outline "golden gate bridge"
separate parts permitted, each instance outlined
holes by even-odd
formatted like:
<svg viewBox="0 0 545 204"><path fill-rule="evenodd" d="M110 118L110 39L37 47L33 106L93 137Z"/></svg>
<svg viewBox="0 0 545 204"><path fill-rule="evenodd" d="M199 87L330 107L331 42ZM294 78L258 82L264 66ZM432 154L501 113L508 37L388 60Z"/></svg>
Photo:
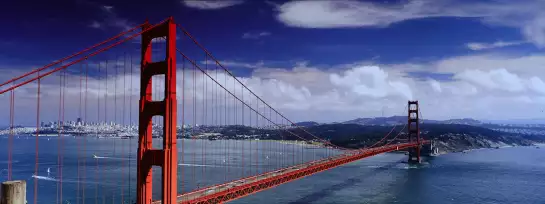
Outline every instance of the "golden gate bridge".
<svg viewBox="0 0 545 204"><path fill-rule="evenodd" d="M164 203L220 203L233 200L371 156L383 153L404 150L409 152L409 163L420 163L420 147L430 142L421 138L419 128L419 110L417 101L409 101L407 105L407 122L398 134L391 134L396 126L386 135L371 146L359 149L348 149L339 146L298 126L264 100L264 95L274 93L255 93L230 71L171 17L156 24L143 23L95 45L44 66L19 75L0 84L0 95L9 106L8 173L7 180L13 180L13 169L21 163L14 163L15 158L13 140L16 135L15 120L21 118L32 121L35 116L35 152L32 187L33 200L28 203L39 203L38 196L41 189L39 175L44 154L57 153L56 201L45 201L60 203L67 197L63 184L63 170L66 154L66 136L74 136L77 141L77 189L74 203L104 203L106 194L110 194L112 203L127 203L135 195L137 204ZM101 164L98 160L99 156L89 153L88 136L102 137L104 132L115 135L118 129L123 129L130 136L132 129L138 138L136 158L136 166L131 166L130 158L117 160L115 165L136 170L136 187L131 186L130 172L119 172L119 178L126 178L115 192L101 191ZM48 149L46 153L40 146L42 142L39 137L52 129L58 137L56 150ZM129 149L112 138L112 155L122 155ZM85 122L72 130L66 128L65 119L76 116ZM214 145L196 140L211 139L218 135L231 135L228 140L220 139ZM225 174L223 181L218 183L204 182L207 177ZM40 121L47 117L56 119L52 127L44 128ZM221 155L224 161L210 161L211 154ZM98 183L90 186L83 183L92 179ZM220 172L211 170L209 166L220 167ZM237 142L233 139L246 139L247 143ZM266 139L280 140L285 142L262 141ZM269 155L277 157L275 161L269 160ZM95 175L90 175L86 169L92 169ZM191 165L180 165L190 160ZM159 174L162 179L151 179ZM398 137L405 130L404 138Z"/></svg>

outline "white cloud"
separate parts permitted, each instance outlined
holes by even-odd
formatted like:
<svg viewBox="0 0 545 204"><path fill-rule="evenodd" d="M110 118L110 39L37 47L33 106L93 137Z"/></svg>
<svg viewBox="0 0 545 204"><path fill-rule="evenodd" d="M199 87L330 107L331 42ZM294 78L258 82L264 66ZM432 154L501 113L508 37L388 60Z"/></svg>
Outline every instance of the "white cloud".
<svg viewBox="0 0 545 204"><path fill-rule="evenodd" d="M343 121L359 117L367 117L380 116L385 109L385 115L405 115L405 106L408 99L421 100L422 115L428 119L441 119L467 117L482 119L501 119L541 117L539 113L545 103L545 72L542 68L545 63L545 55L514 57L491 55L477 55L450 58L429 63L419 64L375 65L365 62L326 67L315 67L306 62L294 63L293 67L271 68L265 62L251 63L225 61L231 65L238 65L253 69L251 76L238 78L248 87L272 106L294 121L312 120L323 122ZM199 110L205 107L232 107L233 99L200 73L178 70L177 87L179 110L184 107L186 124L193 120L193 109ZM110 76L108 83L108 103L114 104L115 87L113 82L117 82L118 109L114 110L108 107L108 120L112 120L115 112L119 118L122 113L123 104L128 104L131 96L133 103L132 112L134 117L138 108L134 104L139 93L139 75L135 72L133 75ZM42 107L53 107L42 109L41 116L45 120L55 120L58 116L58 105L59 79L57 74L42 80ZM30 83L16 90L17 114L34 116L35 112L36 83ZM221 73L210 73L219 83L255 108L264 111L264 104L259 103L230 78ZM70 74L67 86L66 118L73 119L78 116L79 92L79 77ZM104 103L105 79L89 78L89 111L91 120L95 120L97 112L97 101ZM412 78L406 76L407 68L430 72L453 73L452 80ZM0 81L5 81L5 77L15 75L9 71L20 73L20 69L0 69ZM0 95L0 106L7 107L8 98ZM206 120L212 116L195 115L197 121ZM228 102L212 100L214 98L226 98ZM163 82L153 82L161 90ZM133 89L129 89L129 81L132 76ZM29 120L17 116L16 121ZM101 106L101 118L105 108ZM183 114L178 112L180 122ZM0 118L1 125L6 119ZM227 110L235 112L233 107ZM246 107L245 115L250 111Z"/></svg>
<svg viewBox="0 0 545 204"><path fill-rule="evenodd" d="M523 41L514 41L510 42L498 41L490 44L488 43L476 43L478 42L467 43L466 45L468 49L476 51L490 49L506 47L511 46L520 45L528 42Z"/></svg>
<svg viewBox="0 0 545 204"><path fill-rule="evenodd" d="M101 24L99 22L95 21L94 21L88 26L92 28L98 28L96 29L101 28Z"/></svg>
<svg viewBox="0 0 545 204"><path fill-rule="evenodd" d="M384 27L399 22L415 19L438 17L456 17L479 18L483 23L518 28L527 40L539 46L545 46L545 19L542 10L545 6L545 1L537 0L505 1L466 1L462 2L451 0L416 0L405 3L390 4L363 2L352 0L336 0L332 1L318 0L310 0L306 1L290 1L277 7L278 12L277 19L288 26L307 28L335 28L358 27Z"/></svg>
<svg viewBox="0 0 545 204"><path fill-rule="evenodd" d="M272 34L269 32L263 31L261 32L248 32L243 34L242 37L244 39L258 39L262 37L269 36Z"/></svg>
<svg viewBox="0 0 545 204"><path fill-rule="evenodd" d="M451 83L445 83L445 89L448 89L453 96L472 96L477 94L478 92L478 88L473 85L467 82L463 81L459 82Z"/></svg>
<svg viewBox="0 0 545 204"><path fill-rule="evenodd" d="M521 79L516 75L507 71L506 69L496 69L485 72L480 70L465 70L455 75L454 78L469 82L473 84L478 85L490 89L499 89L508 91L513 92L520 92L525 90L525 87Z"/></svg>
<svg viewBox="0 0 545 204"><path fill-rule="evenodd" d="M129 20L129 19L121 17L115 12L115 8L113 6L101 5L103 6L99 6L101 17L97 19L92 21L89 27L98 29L102 29L105 26L122 30L128 30L132 28L137 25Z"/></svg>
<svg viewBox="0 0 545 204"><path fill-rule="evenodd" d="M545 84L539 77L533 76L535 77L531 77L528 84L529 88L538 93L545 95Z"/></svg>
<svg viewBox="0 0 545 204"><path fill-rule="evenodd" d="M198 9L208 10L212 10L225 8L240 4L244 2L245 1L239 0L183 0L182 2L185 6Z"/></svg>
<svg viewBox="0 0 545 204"><path fill-rule="evenodd" d="M103 9L108 12L112 12L112 11L114 7L112 6L105 5L104 4Z"/></svg>
<svg viewBox="0 0 545 204"><path fill-rule="evenodd" d="M330 80L333 85L348 90L352 94L374 98L382 98L391 95L398 95L403 97L406 99L412 99L412 91L406 84L400 81L389 79L388 73L376 66L361 66L359 67L355 67L340 74L330 74Z"/></svg>
<svg viewBox="0 0 545 204"><path fill-rule="evenodd" d="M264 67L264 63L265 62L261 61L254 63L241 62L237 61L231 61L228 60L224 61L218 61L219 63L229 69L230 68L246 68L253 69L260 68ZM216 65L216 62L212 60L207 60L209 61L201 61L200 64Z"/></svg>
<svg viewBox="0 0 545 204"><path fill-rule="evenodd" d="M440 83L436 80L433 79L429 79L428 81L430 85L433 89L435 91L439 93L443 92L442 91L442 89Z"/></svg>

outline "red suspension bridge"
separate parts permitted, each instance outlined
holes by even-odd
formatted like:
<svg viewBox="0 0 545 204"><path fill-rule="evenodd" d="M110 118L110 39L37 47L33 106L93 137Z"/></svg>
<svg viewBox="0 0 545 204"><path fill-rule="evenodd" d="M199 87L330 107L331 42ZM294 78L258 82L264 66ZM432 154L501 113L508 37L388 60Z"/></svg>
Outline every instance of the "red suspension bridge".
<svg viewBox="0 0 545 204"><path fill-rule="evenodd" d="M271 93L255 93L250 88L262 83L236 77L182 27L170 18L156 24L144 23L81 51L26 73L16 73L17 76L0 84L0 103L9 108L9 128L0 133L7 136L7 180L19 179L15 174L22 171L32 172L29 188L30 203L86 203L132 203L134 198L137 204L152 203L220 203L236 199L374 155L408 149L410 162L419 163L421 146L430 142L420 138L418 101L409 101L407 107L407 123L398 132L395 125L388 134L371 146L360 149L342 148L294 123L264 100L277 90L267 90ZM33 165L17 163L20 152L16 137L35 135ZM52 144L43 136L58 136ZM32 122L32 127L23 127L15 124ZM51 173L52 165L55 176L46 177L43 172ZM68 118L78 118L74 122Z"/></svg>

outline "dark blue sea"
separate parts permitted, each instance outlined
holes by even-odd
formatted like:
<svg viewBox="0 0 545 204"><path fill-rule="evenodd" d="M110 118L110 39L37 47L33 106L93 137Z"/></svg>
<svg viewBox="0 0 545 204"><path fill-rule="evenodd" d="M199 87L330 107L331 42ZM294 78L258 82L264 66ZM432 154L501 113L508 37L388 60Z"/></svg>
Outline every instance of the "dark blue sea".
<svg viewBox="0 0 545 204"><path fill-rule="evenodd" d="M533 147L515 147L509 148L476 150L465 153L452 153L428 159L423 165L411 166L405 163L406 155L393 153L380 155L349 164L305 178L237 200L230 203L385 203L430 204L443 203L506 204L516 203L541 204L545 203L545 147L540 149ZM38 203L56 203L60 199L60 184L62 184L62 203L123 203L130 203L134 202L136 140L128 139L104 139L63 137L60 144L58 137L39 137L38 175L34 175L35 159L35 137L14 137L13 168L13 179L27 181L27 201L32 204L36 193ZM185 155L179 158L179 191L186 192L201 187L263 172L280 165L290 165L290 158L301 158L306 161L332 153L321 149L307 149L302 154L298 151L286 151L292 149L302 149L296 145L265 141L178 140L180 155ZM0 181L7 181L7 137L0 137ZM160 177L154 176L154 198L159 198L159 185ZM62 145L62 182L60 175L58 145ZM34 180L38 180L38 191L34 192ZM248 151L254 151L255 158L248 158ZM159 169L154 167L154 175L159 174ZM244 154L240 151L241 147L247 148ZM201 152L203 148L207 149L206 153Z"/></svg>

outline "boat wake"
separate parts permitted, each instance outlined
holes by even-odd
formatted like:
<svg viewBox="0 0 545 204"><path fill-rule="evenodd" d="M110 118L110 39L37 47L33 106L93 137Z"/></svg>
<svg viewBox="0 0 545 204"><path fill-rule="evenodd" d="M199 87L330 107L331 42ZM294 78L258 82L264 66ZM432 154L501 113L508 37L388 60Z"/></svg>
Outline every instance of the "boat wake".
<svg viewBox="0 0 545 204"><path fill-rule="evenodd" d="M44 176L32 175L32 177L40 180L53 181L58 181L57 179L50 177Z"/></svg>
<svg viewBox="0 0 545 204"><path fill-rule="evenodd" d="M129 158L115 157L106 157L98 156L94 154L93 153L93 158L96 159L105 159L120 160L134 160Z"/></svg>
<svg viewBox="0 0 545 204"><path fill-rule="evenodd" d="M182 163L177 164L180 166L187 166L202 167L216 167L218 166L210 165L194 164Z"/></svg>
<svg viewBox="0 0 545 204"><path fill-rule="evenodd" d="M76 179L62 179L62 183L72 183L91 184L99 184L103 186L123 186L123 184L114 183L106 182L88 181L79 181ZM32 178L35 178L41 180L48 181L59 182L60 180L52 177L46 176L40 176L32 175Z"/></svg>

